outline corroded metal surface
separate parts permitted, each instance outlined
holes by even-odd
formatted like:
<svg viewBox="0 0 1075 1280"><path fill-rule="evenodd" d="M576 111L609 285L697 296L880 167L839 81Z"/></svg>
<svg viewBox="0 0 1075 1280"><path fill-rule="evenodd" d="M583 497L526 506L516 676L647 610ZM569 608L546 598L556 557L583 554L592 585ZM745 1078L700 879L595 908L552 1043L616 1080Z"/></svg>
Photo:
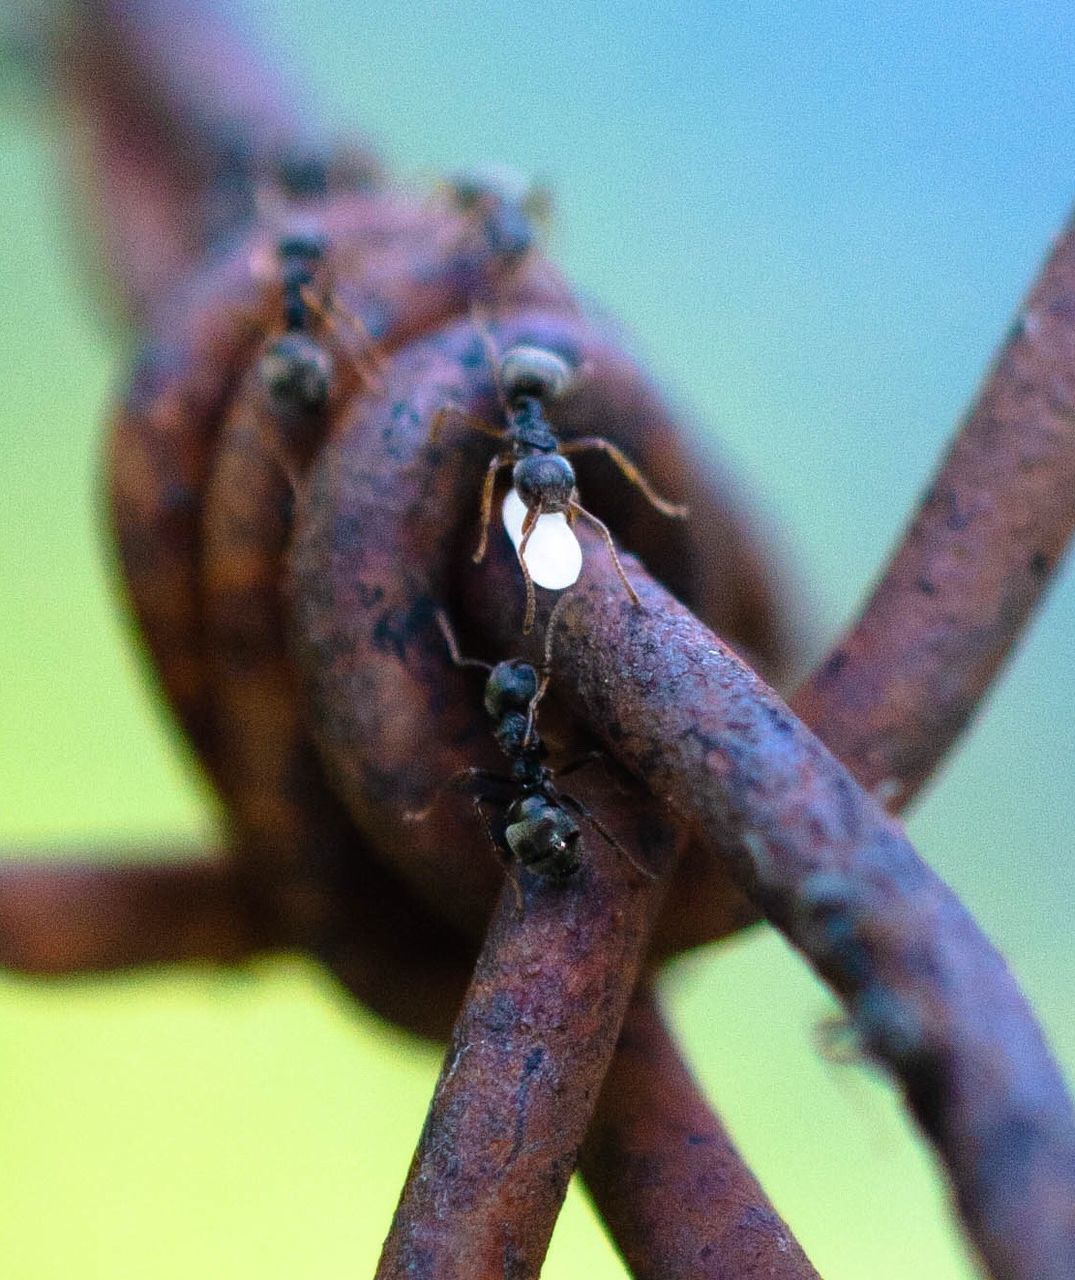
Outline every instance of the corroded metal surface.
<svg viewBox="0 0 1075 1280"><path fill-rule="evenodd" d="M147 335L108 455L114 521L127 587L166 695L225 803L230 825L227 865L73 873L92 910L40 924L71 883L36 865L0 877L0 953L12 967L53 972L195 957L229 961L273 945L304 945L371 1007L422 1034L444 1034L481 935L490 925L382 1265L382 1274L535 1275L604 1079L585 1171L635 1273L656 1280L813 1274L679 1063L672 1041L642 994L614 1057L615 1039L644 959L726 934L767 913L844 997L867 1050L890 1067L948 1167L969 1231L994 1277L1045 1280L1073 1274L1074 1130L1065 1091L1009 974L948 890L924 867L881 805L902 806L956 737L1020 630L1071 532L1073 246L1063 239L865 616L792 703L798 719L728 647L773 670L785 651L779 600L755 533L616 340L580 314L570 290L494 198L473 211L392 191L360 146L350 182L279 145L294 123L274 79L234 75L250 58L213 23L175 58L172 11L101 2L93 39L74 45L64 84L93 128L115 271ZM495 895L501 874L465 798L439 791L460 768L496 763L474 680L451 665L433 611L450 608L470 653L520 653L518 569L502 544L480 573L470 566L479 485L492 445L457 425L431 448L428 425L446 404L497 421L488 352L520 339L551 345L581 368L577 387L554 414L559 432L611 436L668 495L690 502L694 524L670 527L599 457L579 465L580 492L650 570L626 561L644 608L633 607L602 547L584 536L588 566L556 636L551 739L564 760L593 733L646 784L633 787L609 764L570 783L630 852L629 860L591 832L581 873L556 888L527 878ZM282 323L274 241L295 222L329 239L313 329L339 371L322 431L301 457L285 457L252 368ZM695 837L675 869L673 809ZM138 206L129 193L149 175L154 197ZM198 84L207 65L220 68L212 94ZM717 630L718 641L658 581Z"/></svg>
<svg viewBox="0 0 1075 1280"><path fill-rule="evenodd" d="M876 788L890 807L901 808L918 791L971 718L1042 595L1075 526L1075 238L1070 227L1057 241L936 477L932 480L902 542L861 617L793 700L796 709L865 785Z"/></svg>
<svg viewBox="0 0 1075 1280"><path fill-rule="evenodd" d="M651 992L643 982L633 998L579 1162L588 1189L634 1276L641 1278L694 1277L711 1280L764 1277L774 1280L816 1280L817 1274L767 1199L680 1059Z"/></svg>
<svg viewBox="0 0 1075 1280"><path fill-rule="evenodd" d="M886 1065L900 1082L913 1113L942 1156L971 1235L996 1276L1062 1277L1075 1271L1075 1119L1063 1081L1006 966L950 890L920 860L900 827L758 677L688 611L626 559L642 607L632 606L609 576L596 570L582 580L561 612L554 648L558 684L614 755L688 821L716 858L730 866L748 893L843 999L866 1051ZM600 555L596 540L583 533L584 548L591 558Z"/></svg>

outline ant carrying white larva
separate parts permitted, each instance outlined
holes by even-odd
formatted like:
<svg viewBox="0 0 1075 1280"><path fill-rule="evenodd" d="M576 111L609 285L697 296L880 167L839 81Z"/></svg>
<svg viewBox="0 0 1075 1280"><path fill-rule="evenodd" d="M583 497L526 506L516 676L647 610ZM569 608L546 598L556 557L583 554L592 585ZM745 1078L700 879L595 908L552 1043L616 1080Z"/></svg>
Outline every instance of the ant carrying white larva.
<svg viewBox="0 0 1075 1280"><path fill-rule="evenodd" d="M503 443L489 462L482 488L479 543L472 559L480 564L486 553L496 479L503 468L512 466L512 489L505 502L503 519L511 532L513 501L524 508L516 549L527 590L523 634L532 630L536 606L533 575L526 559L527 548L542 517L559 516L564 520L575 548L577 567L561 581L539 583L561 590L573 584L581 567L581 556L571 527L579 517L593 525L604 539L617 572L634 605L641 603L624 571L607 526L579 502L575 471L566 454L598 450L608 455L626 477L658 511L671 518L686 518L687 507L669 502L655 492L638 469L614 443L602 437L579 437L560 443L546 416L546 405L564 394L573 379L574 368L557 352L537 345L516 344L499 356L488 334L481 330L493 370L496 392L507 425L501 429L449 405L436 412L430 431L430 441L434 443L447 416L457 416L471 428Z"/></svg>

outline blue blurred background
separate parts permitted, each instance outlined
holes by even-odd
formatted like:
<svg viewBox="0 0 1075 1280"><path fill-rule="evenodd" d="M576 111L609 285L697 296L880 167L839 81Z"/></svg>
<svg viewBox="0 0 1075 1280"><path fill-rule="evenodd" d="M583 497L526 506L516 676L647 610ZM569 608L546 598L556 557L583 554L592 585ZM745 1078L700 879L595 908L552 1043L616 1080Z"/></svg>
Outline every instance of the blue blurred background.
<svg viewBox="0 0 1075 1280"><path fill-rule="evenodd" d="M576 280L621 317L674 396L706 423L760 498L805 585L800 609L814 654L858 607L1071 200L1075 11L1053 0L959 6L921 0L866 6L843 3L498 4L468 0L341 7L326 0L249 2L250 19L293 59L330 117L377 133L402 172L416 178L486 160L512 164L552 183L558 208L553 249ZM311 965L282 959L230 976L204 971L52 986L0 983L0 1264L9 1280L229 1277L329 1279L372 1272L437 1071L437 1057L353 1011ZM0 457L0 844L204 836L213 818L147 693L116 614L95 486L100 431L124 356L91 307L57 150L62 124L10 82L0 93ZM834 1006L778 939L759 932L681 963L666 979L668 1002L693 1064L770 1192L827 1280L965 1279L974 1273L950 1221L943 1183L882 1082L820 1055L815 1031ZM1007 952L1071 1078L1075 1073L1071 948L1075 585L1065 572L976 729L911 819L911 835ZM623 1275L580 1195L571 1195L544 1273L555 1280Z"/></svg>

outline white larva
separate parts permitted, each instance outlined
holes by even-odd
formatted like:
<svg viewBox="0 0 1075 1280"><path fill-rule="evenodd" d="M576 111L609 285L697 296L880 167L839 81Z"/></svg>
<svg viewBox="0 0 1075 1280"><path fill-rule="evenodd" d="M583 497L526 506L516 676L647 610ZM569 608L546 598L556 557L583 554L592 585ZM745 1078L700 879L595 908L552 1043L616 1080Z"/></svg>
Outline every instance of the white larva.
<svg viewBox="0 0 1075 1280"><path fill-rule="evenodd" d="M577 581L582 569L582 550L577 538L563 513L543 513L539 517L528 541L523 559L534 583L538 586L551 590L565 590ZM502 512L504 526L517 552L522 541L522 525L528 511L513 487L505 497Z"/></svg>

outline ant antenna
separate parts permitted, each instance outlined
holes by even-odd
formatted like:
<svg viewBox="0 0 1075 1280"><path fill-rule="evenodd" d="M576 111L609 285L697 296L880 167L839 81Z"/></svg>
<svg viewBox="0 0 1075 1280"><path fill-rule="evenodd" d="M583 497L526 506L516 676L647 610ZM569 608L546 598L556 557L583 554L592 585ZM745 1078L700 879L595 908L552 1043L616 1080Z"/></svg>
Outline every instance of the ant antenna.
<svg viewBox="0 0 1075 1280"><path fill-rule="evenodd" d="M539 685L527 708L527 725L523 740L523 747L530 745L534 730L537 706L544 697L551 679L552 646L556 629L562 610L568 599L568 594L562 594L550 613L546 623L543 660Z"/></svg>
<svg viewBox="0 0 1075 1280"><path fill-rule="evenodd" d="M457 638L446 613L443 609L438 607L435 615L437 624L445 640L453 663L458 667L473 667L492 672L493 665L480 659L463 657L460 651Z"/></svg>
<svg viewBox="0 0 1075 1280"><path fill-rule="evenodd" d="M600 533L606 545L613 564L620 579L632 602L636 606L641 606L641 601L636 591L628 579L621 563L608 527L596 516L581 505L578 501L574 500L570 504L569 510L574 514L584 519L593 525Z"/></svg>
<svg viewBox="0 0 1075 1280"><path fill-rule="evenodd" d="M612 442L602 437L575 437L561 444L560 450L564 455L598 450L609 457L627 480L640 491L648 503L665 516L674 519L686 519L689 515L689 507L684 504L671 502L658 494L637 466Z"/></svg>
<svg viewBox="0 0 1075 1280"><path fill-rule="evenodd" d="M491 328L493 317L489 307L474 300L471 304L471 321L480 338L491 372L493 384L501 411L506 417L511 411L500 374L501 354L498 349Z"/></svg>
<svg viewBox="0 0 1075 1280"><path fill-rule="evenodd" d="M330 332L338 336L345 326L359 341L359 353L351 352L351 360L360 379L367 388L376 393L383 393L384 385L381 376L384 365L384 360L366 326L361 320L333 298L328 298L322 303L310 286L303 286L301 293L302 299L307 308L322 321Z"/></svg>

